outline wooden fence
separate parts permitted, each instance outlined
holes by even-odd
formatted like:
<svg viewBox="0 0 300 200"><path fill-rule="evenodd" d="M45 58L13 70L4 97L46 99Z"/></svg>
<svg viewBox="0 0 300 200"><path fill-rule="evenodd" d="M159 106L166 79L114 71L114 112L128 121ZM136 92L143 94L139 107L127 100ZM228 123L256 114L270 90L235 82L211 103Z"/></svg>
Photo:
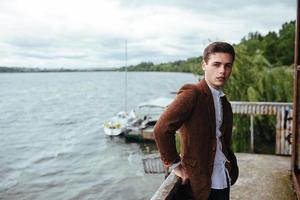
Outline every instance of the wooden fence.
<svg viewBox="0 0 300 200"><path fill-rule="evenodd" d="M258 102L231 102L232 108L234 114L243 114L250 115L250 119L251 147L252 151L254 148L254 128L253 119L255 115L276 115L276 131L275 135L276 141L276 145L275 154L284 155L291 155L291 144L292 136L291 138L292 130L292 103L288 103Z"/></svg>

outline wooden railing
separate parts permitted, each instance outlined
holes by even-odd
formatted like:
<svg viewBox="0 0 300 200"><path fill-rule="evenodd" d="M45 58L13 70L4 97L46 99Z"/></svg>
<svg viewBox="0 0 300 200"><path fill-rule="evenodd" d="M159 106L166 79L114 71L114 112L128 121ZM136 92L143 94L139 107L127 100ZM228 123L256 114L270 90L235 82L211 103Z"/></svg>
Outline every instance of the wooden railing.
<svg viewBox="0 0 300 200"><path fill-rule="evenodd" d="M292 103L284 103L262 102L231 102L232 109L234 114L243 114L250 115L251 146L253 150L254 133L253 124L253 119L255 115L275 115L277 120L276 125L276 154L287 155L291 155L291 141L292 119ZM172 199L172 197L176 192L177 187L180 183L180 178L176 176L172 171L155 193L151 199L152 200L167 200ZM143 159L143 164L145 173L162 173L169 174L168 169L164 168L164 166L158 155L154 155L154 156Z"/></svg>
<svg viewBox="0 0 300 200"><path fill-rule="evenodd" d="M291 135L292 131L292 103L257 102L231 102L232 108L234 114L243 114L250 115L250 128L251 138L250 140L252 152L254 148L254 128L253 119L255 115L276 115L276 134L275 132L276 140L276 145L275 154L284 155L291 155L291 145L292 139Z"/></svg>
<svg viewBox="0 0 300 200"><path fill-rule="evenodd" d="M181 183L181 179L177 176L175 174L172 170L169 174L169 172L168 168L165 168L158 154L157 155L153 155L150 157L145 158L142 160L145 173L151 174L164 173L166 178L160 186L152 197L151 200L171 200L176 193L177 189L180 187Z"/></svg>

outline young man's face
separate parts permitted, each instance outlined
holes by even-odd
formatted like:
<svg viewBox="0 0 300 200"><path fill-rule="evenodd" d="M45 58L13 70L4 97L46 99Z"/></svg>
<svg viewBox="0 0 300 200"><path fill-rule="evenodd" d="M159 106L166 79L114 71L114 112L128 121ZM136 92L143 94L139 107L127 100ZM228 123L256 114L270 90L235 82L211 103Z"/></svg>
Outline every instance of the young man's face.
<svg viewBox="0 0 300 200"><path fill-rule="evenodd" d="M230 54L226 53L214 53L209 56L207 63L204 61L202 65L202 67L205 73L205 80L212 86L217 89L218 89L224 85L228 79L231 73L233 64L232 57Z"/></svg>

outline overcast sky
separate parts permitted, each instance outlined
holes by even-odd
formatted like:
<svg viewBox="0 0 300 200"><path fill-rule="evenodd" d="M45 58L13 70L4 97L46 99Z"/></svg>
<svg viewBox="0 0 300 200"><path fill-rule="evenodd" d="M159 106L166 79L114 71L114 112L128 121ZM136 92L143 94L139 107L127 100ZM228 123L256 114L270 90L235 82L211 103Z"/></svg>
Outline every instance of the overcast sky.
<svg viewBox="0 0 300 200"><path fill-rule="evenodd" d="M278 31L283 23L296 19L296 0L203 0L60 0L0 0L0 66L16 66L48 68L94 68L117 67L124 66L125 41L128 40L128 65L137 64L144 61L158 63L185 59L201 55L204 47L211 41L226 41L232 43L237 43L250 32L257 31L264 34L270 31Z"/></svg>

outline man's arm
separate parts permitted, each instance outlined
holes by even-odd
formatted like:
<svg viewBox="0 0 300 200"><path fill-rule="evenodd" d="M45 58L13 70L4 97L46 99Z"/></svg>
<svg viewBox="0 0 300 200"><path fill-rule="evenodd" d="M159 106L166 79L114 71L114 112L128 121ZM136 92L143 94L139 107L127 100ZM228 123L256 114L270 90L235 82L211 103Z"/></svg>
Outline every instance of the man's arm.
<svg viewBox="0 0 300 200"><path fill-rule="evenodd" d="M168 107L163 113L158 121L155 126L154 130L154 134L157 146L159 150L163 163L168 167L175 163L180 162L180 158L176 150L175 139L175 133L190 116L196 104L197 98L197 93L195 86L190 84L186 84L179 91L175 99Z"/></svg>
<svg viewBox="0 0 300 200"><path fill-rule="evenodd" d="M228 155L228 159L230 160L229 171L231 179L231 185L233 185L236 181L239 175L239 169L237 164L237 160L232 148L231 143L232 145L232 135L233 119L233 115L231 107L231 105L228 101L228 113L227 113L230 120L228 121L227 130L225 130L226 135L225 140L225 144L227 149Z"/></svg>

